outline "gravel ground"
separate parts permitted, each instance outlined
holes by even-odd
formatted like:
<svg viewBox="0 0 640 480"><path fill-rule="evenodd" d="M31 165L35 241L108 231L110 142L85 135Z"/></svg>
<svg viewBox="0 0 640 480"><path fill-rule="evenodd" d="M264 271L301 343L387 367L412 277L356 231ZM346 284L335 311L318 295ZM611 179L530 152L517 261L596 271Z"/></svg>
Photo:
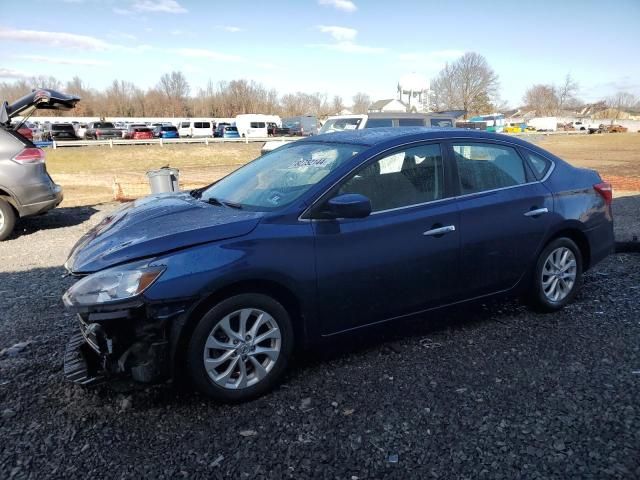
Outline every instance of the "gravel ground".
<svg viewBox="0 0 640 480"><path fill-rule="evenodd" d="M344 479L387 478L548 478L569 479L640 478L640 255L615 254L586 275L583 289L576 302L557 315L532 314L516 302L498 302L442 312L373 332L366 337L354 336L298 359L282 387L273 393L246 405L228 406L215 404L192 392L166 385L133 390L127 387L86 390L62 381L63 344L78 327L62 308L60 295L73 281L62 278L62 263L74 241L114 206L62 209L24 223L21 234L0 245L0 349L31 341L21 352L0 354L0 478L228 478L311 478Z"/></svg>

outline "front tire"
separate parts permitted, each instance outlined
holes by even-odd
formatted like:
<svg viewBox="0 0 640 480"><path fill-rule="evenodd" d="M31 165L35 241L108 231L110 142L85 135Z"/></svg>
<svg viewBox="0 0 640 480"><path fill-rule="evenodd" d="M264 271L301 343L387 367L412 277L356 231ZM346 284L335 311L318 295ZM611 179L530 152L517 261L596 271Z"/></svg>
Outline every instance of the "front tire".
<svg viewBox="0 0 640 480"><path fill-rule="evenodd" d="M0 198L0 241L2 241L9 237L13 231L15 226L16 216L14 211L11 205L4 199Z"/></svg>
<svg viewBox="0 0 640 480"><path fill-rule="evenodd" d="M540 254L536 263L530 300L530 304L535 310L543 312L553 312L561 309L573 300L579 291L583 268L583 260L580 250L570 238L561 237L550 242Z"/></svg>
<svg viewBox="0 0 640 480"><path fill-rule="evenodd" d="M194 385L207 396L226 403L246 401L257 397L269 391L279 383L287 367L294 343L294 336L289 314L279 302L264 294L241 294L226 299L209 310L195 327L187 348L187 370Z"/></svg>

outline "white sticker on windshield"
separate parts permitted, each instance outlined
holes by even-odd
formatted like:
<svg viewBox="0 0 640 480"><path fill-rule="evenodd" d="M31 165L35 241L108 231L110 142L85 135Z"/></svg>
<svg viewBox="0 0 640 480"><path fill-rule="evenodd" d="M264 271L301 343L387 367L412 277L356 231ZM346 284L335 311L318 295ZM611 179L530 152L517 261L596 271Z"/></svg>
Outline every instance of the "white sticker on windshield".
<svg viewBox="0 0 640 480"><path fill-rule="evenodd" d="M344 130L355 130L357 128L357 124L347 124L344 126Z"/></svg>
<svg viewBox="0 0 640 480"><path fill-rule="evenodd" d="M293 168L312 167L322 167L328 164L332 160L328 158L318 157L319 158L304 159L300 159L293 163L292 166Z"/></svg>

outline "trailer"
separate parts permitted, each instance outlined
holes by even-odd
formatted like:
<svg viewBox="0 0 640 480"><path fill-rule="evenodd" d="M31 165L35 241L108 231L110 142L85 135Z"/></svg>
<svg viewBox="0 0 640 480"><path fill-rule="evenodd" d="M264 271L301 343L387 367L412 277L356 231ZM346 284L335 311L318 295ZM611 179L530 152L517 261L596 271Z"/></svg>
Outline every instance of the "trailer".
<svg viewBox="0 0 640 480"><path fill-rule="evenodd" d="M553 117L538 117L532 118L527 122L528 126L535 128L536 131L546 132L547 131L557 131L558 120L555 116Z"/></svg>

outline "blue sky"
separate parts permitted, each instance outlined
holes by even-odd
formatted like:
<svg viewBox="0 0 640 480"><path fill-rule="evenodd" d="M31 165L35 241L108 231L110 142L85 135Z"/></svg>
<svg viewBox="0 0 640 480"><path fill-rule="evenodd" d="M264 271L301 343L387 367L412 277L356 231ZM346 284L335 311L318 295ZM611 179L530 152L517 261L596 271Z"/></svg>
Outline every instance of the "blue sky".
<svg viewBox="0 0 640 480"><path fill-rule="evenodd" d="M431 79L444 64L468 50L484 55L500 78L502 97L512 106L518 106L527 87L535 83L560 83L568 71L580 84L579 97L592 102L622 89L640 96L640 0L618 0L610 3L599 0L472 1L276 0L234 2L183 0L25 0L13 2L0 1L0 80L37 75L52 75L66 81L78 74L90 87L103 88L115 78L131 81L144 88L155 85L162 74L172 70L183 70L194 91L208 82L241 78L253 79L282 93L301 91L343 95L346 105L357 91L365 91L375 99L395 97L397 79L413 71Z"/></svg>

